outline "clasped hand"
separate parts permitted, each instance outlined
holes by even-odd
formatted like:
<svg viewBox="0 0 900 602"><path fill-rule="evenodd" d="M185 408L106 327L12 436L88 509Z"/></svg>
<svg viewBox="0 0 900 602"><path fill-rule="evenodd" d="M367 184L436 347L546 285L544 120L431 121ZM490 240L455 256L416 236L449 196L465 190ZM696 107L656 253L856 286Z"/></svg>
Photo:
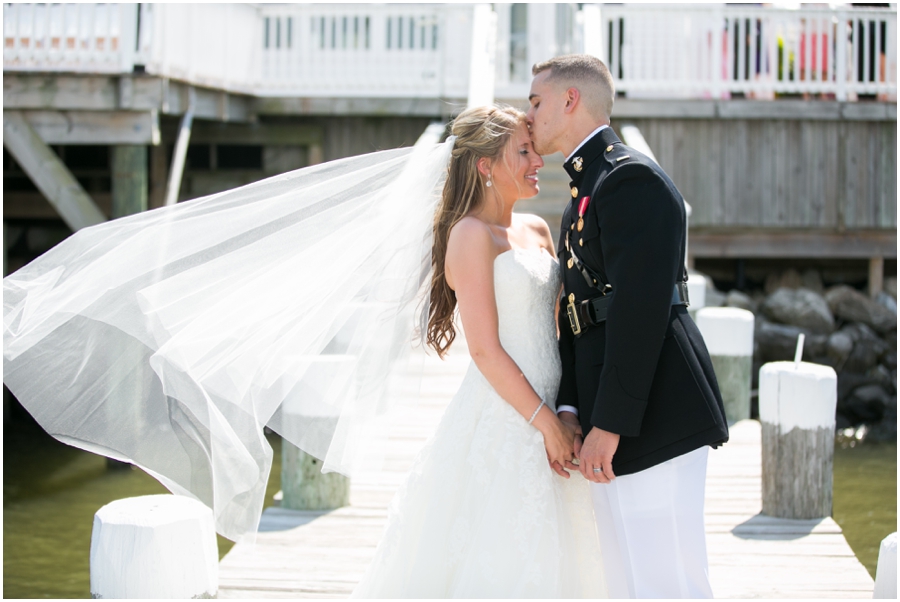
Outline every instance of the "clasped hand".
<svg viewBox="0 0 900 602"><path fill-rule="evenodd" d="M550 460L551 468L563 477L568 478L570 474L563 468L580 471L587 480L597 483L610 483L615 477L612 467L612 459L618 447L620 435L594 427L589 432L587 438L583 438L582 428L576 416L570 412L560 412L559 417L560 421L571 429L574 434L573 447L574 458L578 459L578 465L566 459L565 464L557 461Z"/></svg>

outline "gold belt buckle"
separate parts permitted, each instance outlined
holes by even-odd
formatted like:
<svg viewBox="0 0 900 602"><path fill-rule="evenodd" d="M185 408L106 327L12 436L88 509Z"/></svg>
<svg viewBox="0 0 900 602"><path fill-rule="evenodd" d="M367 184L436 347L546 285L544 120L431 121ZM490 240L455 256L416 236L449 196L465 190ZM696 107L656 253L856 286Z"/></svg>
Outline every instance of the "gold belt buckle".
<svg viewBox="0 0 900 602"><path fill-rule="evenodd" d="M566 309L573 335L579 335L581 332L581 327L578 318L574 302L575 298L575 294L570 294L568 297L568 303Z"/></svg>

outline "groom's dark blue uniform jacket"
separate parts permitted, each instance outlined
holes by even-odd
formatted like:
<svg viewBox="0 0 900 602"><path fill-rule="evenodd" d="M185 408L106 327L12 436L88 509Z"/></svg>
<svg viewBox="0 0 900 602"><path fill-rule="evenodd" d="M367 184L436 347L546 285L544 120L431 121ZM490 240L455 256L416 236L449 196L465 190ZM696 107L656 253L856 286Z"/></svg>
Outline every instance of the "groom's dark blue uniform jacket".
<svg viewBox="0 0 900 602"><path fill-rule="evenodd" d="M686 226L683 198L667 175L654 161L622 143L609 126L589 139L564 165L572 180L572 198L563 215L559 251L564 287L559 319L562 378L556 404L577 407L585 436L593 426L622 435L612 463L616 476L638 472L698 448L727 441L728 431L723 404L709 355L699 331L684 305L673 305L673 287L688 279L685 266ZM588 285L566 248L566 235L579 259L611 286L606 321L586 328L576 337L565 308L571 294L577 302L600 296L599 290ZM579 208L585 195L590 197L579 228Z"/></svg>

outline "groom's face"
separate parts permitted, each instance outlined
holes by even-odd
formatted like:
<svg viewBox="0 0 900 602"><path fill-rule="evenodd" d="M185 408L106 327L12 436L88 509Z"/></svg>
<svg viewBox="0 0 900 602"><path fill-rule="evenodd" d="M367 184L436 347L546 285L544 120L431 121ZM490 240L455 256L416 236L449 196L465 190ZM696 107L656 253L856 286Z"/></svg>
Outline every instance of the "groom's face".
<svg viewBox="0 0 900 602"><path fill-rule="evenodd" d="M526 117L531 133L534 148L536 152L542 155L547 155L561 150L559 145L564 129L564 123L566 96L565 90L561 90L559 86L547 81L552 71L548 69L537 74L532 82L529 100L531 105Z"/></svg>

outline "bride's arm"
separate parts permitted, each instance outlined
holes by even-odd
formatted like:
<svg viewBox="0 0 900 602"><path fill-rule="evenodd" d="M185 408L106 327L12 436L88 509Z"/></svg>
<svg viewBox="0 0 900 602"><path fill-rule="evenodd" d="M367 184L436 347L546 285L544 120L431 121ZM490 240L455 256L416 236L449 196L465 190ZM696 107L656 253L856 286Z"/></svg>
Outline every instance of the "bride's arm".
<svg viewBox="0 0 900 602"><path fill-rule="evenodd" d="M493 266L496 252L490 232L484 224L477 220L464 218L451 230L445 262L446 277L455 291L470 354L478 368L498 394L519 412L526 420L530 419L542 401L515 362L501 346L498 331L498 319L493 282ZM532 424L542 432L549 459L563 465L573 457L573 431L559 420L550 408L545 405L538 412Z"/></svg>

